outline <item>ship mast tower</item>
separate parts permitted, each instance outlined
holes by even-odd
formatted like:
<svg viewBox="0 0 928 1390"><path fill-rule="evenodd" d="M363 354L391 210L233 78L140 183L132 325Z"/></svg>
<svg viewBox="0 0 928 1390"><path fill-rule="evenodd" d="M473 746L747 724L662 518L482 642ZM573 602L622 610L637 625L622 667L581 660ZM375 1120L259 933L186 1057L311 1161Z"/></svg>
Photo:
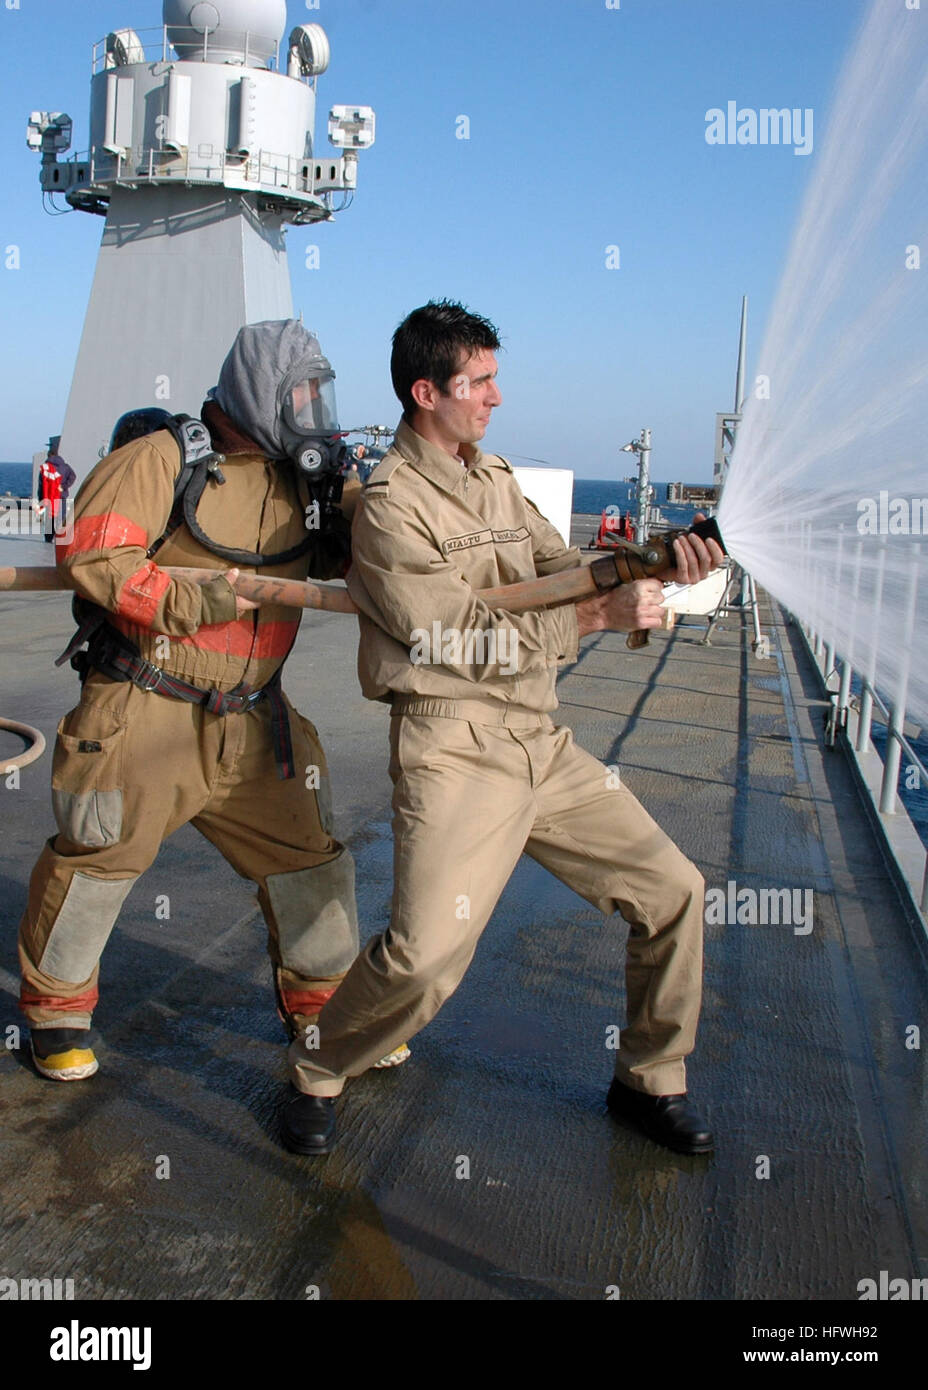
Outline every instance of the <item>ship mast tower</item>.
<svg viewBox="0 0 928 1390"><path fill-rule="evenodd" d="M286 0L163 0L160 30L115 30L93 47L89 149L84 155L59 160L70 145L71 120L65 113L33 112L27 142L42 155L41 183L45 196L62 195L74 209L105 216L106 221L62 432L62 452L80 476L89 471L107 445L114 420L127 409L151 405L196 414L239 328L245 323L292 317L293 308L284 234L285 225L325 221L347 206L356 187L358 151L374 141L374 113L367 107L333 107L327 129L337 155L318 157L313 141L317 79L329 64L329 43L320 25L296 26L285 46Z"/></svg>

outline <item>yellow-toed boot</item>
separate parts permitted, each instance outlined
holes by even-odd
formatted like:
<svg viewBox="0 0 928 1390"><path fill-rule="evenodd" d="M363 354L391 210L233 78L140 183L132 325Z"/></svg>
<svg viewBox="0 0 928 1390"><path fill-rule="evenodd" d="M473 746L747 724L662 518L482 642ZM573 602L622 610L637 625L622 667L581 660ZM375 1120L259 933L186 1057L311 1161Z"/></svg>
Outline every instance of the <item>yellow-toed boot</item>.
<svg viewBox="0 0 928 1390"><path fill-rule="evenodd" d="M33 1059L37 1070L44 1077L59 1081L78 1081L92 1076L98 1069L98 1063L90 1043L92 1034L87 1030L62 1028L32 1029L30 1038Z"/></svg>

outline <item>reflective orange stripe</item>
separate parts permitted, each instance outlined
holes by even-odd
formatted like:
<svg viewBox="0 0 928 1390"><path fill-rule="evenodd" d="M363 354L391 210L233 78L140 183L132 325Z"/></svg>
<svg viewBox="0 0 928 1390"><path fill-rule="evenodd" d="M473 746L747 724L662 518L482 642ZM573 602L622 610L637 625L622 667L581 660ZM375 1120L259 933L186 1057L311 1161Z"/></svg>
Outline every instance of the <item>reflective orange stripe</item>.
<svg viewBox="0 0 928 1390"><path fill-rule="evenodd" d="M284 988L280 989L285 1008L291 1013L308 1014L314 1014L319 1012L337 990L339 985L335 984L328 988L306 991Z"/></svg>
<svg viewBox="0 0 928 1390"><path fill-rule="evenodd" d="M33 993L22 984L20 996L20 1007L24 1008L28 1006L43 1007L62 1012L92 1012L98 1002L99 990L95 988L78 996L71 998Z"/></svg>
<svg viewBox="0 0 928 1390"><path fill-rule="evenodd" d="M290 621L283 621L259 623L254 656L258 659L273 659L286 656L295 639L300 623L300 619Z"/></svg>
<svg viewBox="0 0 928 1390"><path fill-rule="evenodd" d="M172 581L170 576L151 561L149 561L126 581L117 600L116 611L129 621L143 627L150 627L162 598Z"/></svg>
<svg viewBox="0 0 928 1390"><path fill-rule="evenodd" d="M63 559L87 552L133 546L146 550L148 543L147 533L142 527L128 518L115 513L75 519L73 536L68 544L57 547L57 558Z"/></svg>
<svg viewBox="0 0 928 1390"><path fill-rule="evenodd" d="M201 651L257 660L283 658L289 651L299 626L299 621L279 621L259 622L256 634L251 618L247 617L233 622L203 626L195 634L170 640L185 646L189 646Z"/></svg>
<svg viewBox="0 0 928 1390"><path fill-rule="evenodd" d="M166 639L172 645L188 647L201 652L244 659L265 660L282 660L292 647L300 621L277 621L259 622L256 634L250 616L227 623L203 626L194 634L187 636L172 636ZM114 611L109 620L129 638L137 643L143 634L138 631L139 619L134 622ZM169 659L159 660L152 655L153 660L170 673L172 669ZM119 608L124 609L122 601Z"/></svg>
<svg viewBox="0 0 928 1390"><path fill-rule="evenodd" d="M289 651L299 626L298 622L269 622L260 624L256 635L250 618L246 617L232 622L201 627L195 634L187 636L172 636L166 639L173 646L184 646L203 652L248 659L251 655L256 659L279 659L284 657ZM137 642L140 635L137 623L133 623L118 613L114 613L109 621L132 640ZM171 672L171 663L165 660L158 663Z"/></svg>

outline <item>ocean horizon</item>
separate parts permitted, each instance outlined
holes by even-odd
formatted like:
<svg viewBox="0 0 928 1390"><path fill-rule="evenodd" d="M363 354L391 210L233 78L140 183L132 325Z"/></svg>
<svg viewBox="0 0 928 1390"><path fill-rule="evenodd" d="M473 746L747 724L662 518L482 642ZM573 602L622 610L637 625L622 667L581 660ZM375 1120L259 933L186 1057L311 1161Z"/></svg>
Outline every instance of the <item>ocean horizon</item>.
<svg viewBox="0 0 928 1390"><path fill-rule="evenodd" d="M583 479L575 477L572 512L579 514L597 515L608 505L620 505L624 510L637 508L634 499L634 487L621 480L599 479ZM15 496L27 496L31 493L32 463L5 461L0 463L0 494L11 494ZM655 503L663 508L671 520L687 519L692 513L694 508L666 504L667 482L655 481Z"/></svg>

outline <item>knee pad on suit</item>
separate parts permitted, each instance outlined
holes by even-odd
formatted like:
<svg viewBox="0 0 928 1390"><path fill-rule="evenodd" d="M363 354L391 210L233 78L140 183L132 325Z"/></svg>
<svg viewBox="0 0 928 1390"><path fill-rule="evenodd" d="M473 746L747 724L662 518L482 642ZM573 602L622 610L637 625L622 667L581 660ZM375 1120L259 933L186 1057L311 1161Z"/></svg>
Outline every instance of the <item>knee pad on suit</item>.
<svg viewBox="0 0 928 1390"><path fill-rule="evenodd" d="M127 895L135 881L135 877L107 880L75 872L37 964L40 971L51 978L78 985L90 978L98 962Z"/></svg>
<svg viewBox="0 0 928 1390"><path fill-rule="evenodd" d="M266 889L274 920L281 964L285 969L305 978L314 979L340 976L346 972L358 954L359 940L354 888L354 860L344 849L337 857L318 866L266 877Z"/></svg>

